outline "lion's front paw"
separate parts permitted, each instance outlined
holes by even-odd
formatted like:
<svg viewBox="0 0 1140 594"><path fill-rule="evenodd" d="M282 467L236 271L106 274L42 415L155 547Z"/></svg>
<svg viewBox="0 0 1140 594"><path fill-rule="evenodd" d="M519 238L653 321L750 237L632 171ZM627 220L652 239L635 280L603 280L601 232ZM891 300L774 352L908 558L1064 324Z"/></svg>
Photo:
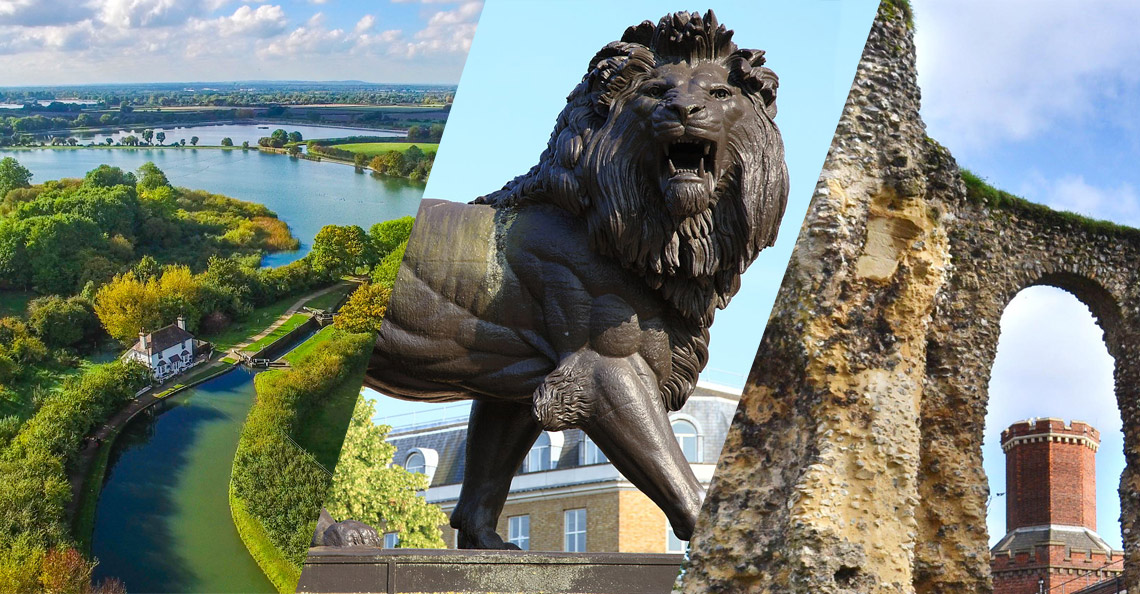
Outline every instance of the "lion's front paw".
<svg viewBox="0 0 1140 594"><path fill-rule="evenodd" d="M360 546L370 546L377 547L381 546L382 541L376 529L359 521L347 520L332 525L324 531L322 541L323 545L337 547Z"/></svg>

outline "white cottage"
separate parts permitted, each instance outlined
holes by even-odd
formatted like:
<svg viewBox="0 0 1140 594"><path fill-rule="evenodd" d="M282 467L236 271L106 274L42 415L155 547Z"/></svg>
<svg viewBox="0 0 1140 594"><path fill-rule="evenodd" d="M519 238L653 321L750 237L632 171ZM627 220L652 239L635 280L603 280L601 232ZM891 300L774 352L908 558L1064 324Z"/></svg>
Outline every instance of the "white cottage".
<svg viewBox="0 0 1140 594"><path fill-rule="evenodd" d="M148 334L140 332L139 339L131 349L122 357L126 360L136 360L150 368L157 380L162 381L185 370L193 364L195 353L194 337L185 328L185 319L180 315L177 322Z"/></svg>

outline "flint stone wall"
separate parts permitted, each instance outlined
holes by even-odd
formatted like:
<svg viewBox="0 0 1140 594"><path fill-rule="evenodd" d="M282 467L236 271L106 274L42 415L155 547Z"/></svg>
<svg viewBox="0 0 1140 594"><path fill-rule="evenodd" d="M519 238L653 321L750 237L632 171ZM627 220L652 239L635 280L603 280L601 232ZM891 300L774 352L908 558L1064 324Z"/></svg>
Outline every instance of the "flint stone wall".
<svg viewBox="0 0 1140 594"><path fill-rule="evenodd" d="M684 592L907 593L992 592L985 519L988 490L980 459L989 375L996 350L1001 312L1017 292L1032 285L1052 285L1071 292L1091 308L1116 362L1116 386L1125 428L1126 469L1121 485L1127 584L1140 584L1140 392L1140 234L1100 232L1082 222L1016 208L990 207L971 200L951 154L926 136L919 112L912 31L903 10L884 2L872 29L851 91L700 517L683 581Z"/></svg>

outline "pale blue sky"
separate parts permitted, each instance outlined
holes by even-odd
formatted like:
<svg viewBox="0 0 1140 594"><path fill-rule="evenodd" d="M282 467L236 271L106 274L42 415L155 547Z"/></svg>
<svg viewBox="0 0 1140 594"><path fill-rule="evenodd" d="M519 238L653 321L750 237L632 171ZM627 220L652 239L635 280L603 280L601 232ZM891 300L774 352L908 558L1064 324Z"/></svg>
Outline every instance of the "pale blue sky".
<svg viewBox="0 0 1140 594"><path fill-rule="evenodd" d="M951 150L958 162L1003 189L1049 206L1140 227L1140 169L1135 165L1140 158L1140 40L1134 30L1140 19L1140 4L1130 0L1108 0L1091 5L1077 0L969 0L951 3L932 0L915 0L919 78L928 133ZM1117 487L1124 465L1121 423L1113 391L1113 362L1103 344L1103 334L1086 307L1069 294L1050 288L1035 288L1022 291L1005 310L997 357L991 379L984 456L992 494L1005 492L1004 457L997 440L1002 428L1034 415L1086 420L1101 430L1102 444L1097 457L1098 531L1113 547L1121 546ZM995 498L988 520L991 543L1005 533L1004 499Z"/></svg>
<svg viewBox="0 0 1140 594"><path fill-rule="evenodd" d="M0 0L0 86L132 82L228 81L235 80L361 80L369 82L454 84L458 80L483 2L477 0Z"/></svg>
<svg viewBox="0 0 1140 594"><path fill-rule="evenodd" d="M425 197L466 202L498 188L536 163L568 94L585 73L589 60L607 43L619 38L626 27L648 19L654 22L671 10L713 9L721 22L734 31L739 46L766 50L767 64L780 77L777 124L783 135L791 180L789 201L777 244L761 253L744 278L742 288L728 308L718 314L712 329L710 361L701 379L738 388L744 384L841 111L877 5L875 1L842 2L831 0L788 2L770 0L712 1L705 4L673 6L659 1L614 2L489 0L485 6ZM383 416L414 410L408 402L379 407ZM407 421L411 417L397 417L393 422ZM432 412L417 413L417 421Z"/></svg>

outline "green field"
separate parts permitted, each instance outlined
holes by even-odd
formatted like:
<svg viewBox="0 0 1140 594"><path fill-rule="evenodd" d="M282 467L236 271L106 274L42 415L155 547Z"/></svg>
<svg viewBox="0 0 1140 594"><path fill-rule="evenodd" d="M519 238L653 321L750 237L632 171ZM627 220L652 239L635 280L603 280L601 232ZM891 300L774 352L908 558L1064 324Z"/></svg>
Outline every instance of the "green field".
<svg viewBox="0 0 1140 594"><path fill-rule="evenodd" d="M421 143L396 142L392 143L354 143L331 145L336 148L358 153L364 154L370 158L388 151L393 151L405 152L412 146L416 146L426 153L432 152L436 152L438 148L438 143Z"/></svg>
<svg viewBox="0 0 1140 594"><path fill-rule="evenodd" d="M274 303L255 309L243 319L233 323L220 333L200 337L213 343L216 353L223 353L267 327L288 310L291 305L297 301L296 295L282 299Z"/></svg>
<svg viewBox="0 0 1140 594"><path fill-rule="evenodd" d="M37 296L35 293L29 291L9 290L0 290L0 317L16 316L21 318L25 315L28 302Z"/></svg>
<svg viewBox="0 0 1140 594"><path fill-rule="evenodd" d="M294 314L281 325L265 336L242 349L243 352L255 353L284 336L294 329L306 322L311 318L308 314Z"/></svg>
<svg viewBox="0 0 1140 594"><path fill-rule="evenodd" d="M347 295L353 291L358 287L358 283L345 283L324 294L314 298L305 303L305 306L314 309L328 310L337 305L345 295Z"/></svg>

